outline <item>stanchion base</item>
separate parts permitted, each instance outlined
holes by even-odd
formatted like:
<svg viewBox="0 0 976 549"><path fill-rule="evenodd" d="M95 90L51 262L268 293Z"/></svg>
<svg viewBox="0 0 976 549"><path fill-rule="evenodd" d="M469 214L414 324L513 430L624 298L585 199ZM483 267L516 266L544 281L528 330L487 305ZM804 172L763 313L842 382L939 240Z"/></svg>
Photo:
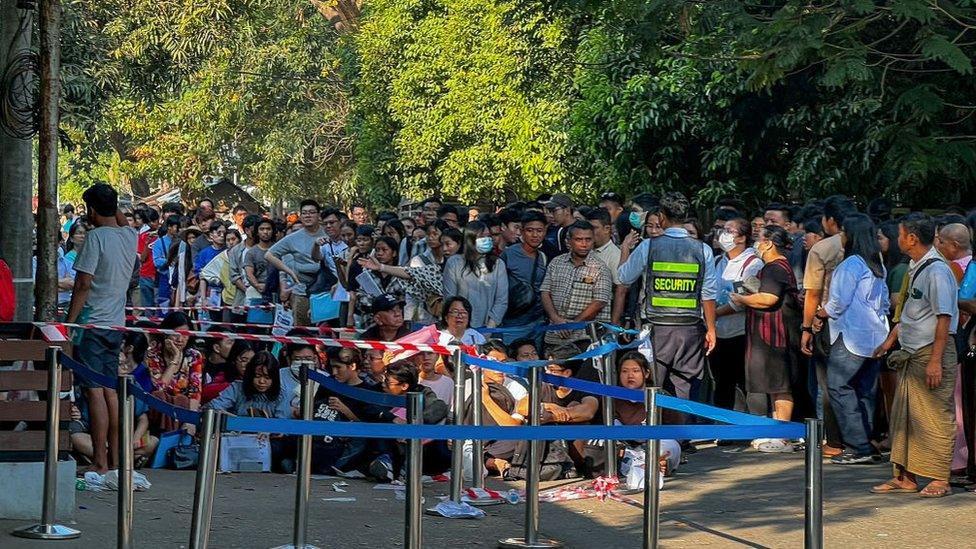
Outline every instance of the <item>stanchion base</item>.
<svg viewBox="0 0 976 549"><path fill-rule="evenodd" d="M508 503L506 500L500 499L489 499L485 500L475 500L464 502L475 507L490 506Z"/></svg>
<svg viewBox="0 0 976 549"><path fill-rule="evenodd" d="M80 537L81 531L57 524L49 525L41 524L37 524L12 531L11 534L17 537L32 539L49 540L57 540L74 539Z"/></svg>
<svg viewBox="0 0 976 549"><path fill-rule="evenodd" d="M303 545L305 546L298 547L292 544L288 544L286 545L278 546L271 549L321 549L316 546L308 544Z"/></svg>
<svg viewBox="0 0 976 549"><path fill-rule="evenodd" d="M498 549L544 549L559 548L563 547L563 543L559 541L542 537L537 538L534 543L527 543L524 537L517 538L509 538L498 541Z"/></svg>
<svg viewBox="0 0 976 549"><path fill-rule="evenodd" d="M620 495L632 495L642 493L645 491L641 488L627 488L619 489L613 489L613 493Z"/></svg>

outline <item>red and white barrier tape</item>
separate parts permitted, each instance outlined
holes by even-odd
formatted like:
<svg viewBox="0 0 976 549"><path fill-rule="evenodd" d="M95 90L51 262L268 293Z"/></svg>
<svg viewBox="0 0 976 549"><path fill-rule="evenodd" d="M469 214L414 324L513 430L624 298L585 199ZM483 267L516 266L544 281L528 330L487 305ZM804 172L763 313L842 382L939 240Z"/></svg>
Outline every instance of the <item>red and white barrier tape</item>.
<svg viewBox="0 0 976 549"><path fill-rule="evenodd" d="M181 311L204 310L212 311L221 310L226 310L245 311L251 309L273 310L276 304L264 304L262 305L238 305L240 306L228 305L213 306L207 305L181 306L127 306L126 311Z"/></svg>
<svg viewBox="0 0 976 549"><path fill-rule="evenodd" d="M257 334L243 334L231 332L208 332L189 330L179 330L143 327L116 326L107 326L90 324L53 323L37 322L31 324L41 328L51 326L58 328L95 329L124 332L137 332L160 335L179 335L187 337L240 339L248 341L273 342L288 344L293 343L397 352L404 351L431 352L443 355L450 355L460 347L453 345L383 342L377 341L336 339L302 336L280 336Z"/></svg>
<svg viewBox="0 0 976 549"><path fill-rule="evenodd" d="M194 320L199 324L205 324L213 326L236 328L249 328L270 329L276 326L272 324L239 323L215 321L200 319ZM336 328L325 326L315 327L311 325L308 329L313 331L317 330L320 333L355 334L360 332L353 328ZM161 322L164 317L149 317L134 315L127 315L125 320L134 322L139 321Z"/></svg>

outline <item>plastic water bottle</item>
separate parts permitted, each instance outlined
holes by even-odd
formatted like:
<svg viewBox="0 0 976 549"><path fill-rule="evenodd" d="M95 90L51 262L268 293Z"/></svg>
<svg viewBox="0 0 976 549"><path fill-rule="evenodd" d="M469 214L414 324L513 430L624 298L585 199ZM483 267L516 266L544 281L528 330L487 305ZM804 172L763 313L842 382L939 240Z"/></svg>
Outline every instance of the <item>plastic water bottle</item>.
<svg viewBox="0 0 976 549"><path fill-rule="evenodd" d="M520 501L520 496L517 490L512 489L507 492L505 497L506 501L510 504L518 504Z"/></svg>
<svg viewBox="0 0 976 549"><path fill-rule="evenodd" d="M84 479L82 478L76 478L76 482L75 485L76 491L85 491L86 489L86 483Z"/></svg>

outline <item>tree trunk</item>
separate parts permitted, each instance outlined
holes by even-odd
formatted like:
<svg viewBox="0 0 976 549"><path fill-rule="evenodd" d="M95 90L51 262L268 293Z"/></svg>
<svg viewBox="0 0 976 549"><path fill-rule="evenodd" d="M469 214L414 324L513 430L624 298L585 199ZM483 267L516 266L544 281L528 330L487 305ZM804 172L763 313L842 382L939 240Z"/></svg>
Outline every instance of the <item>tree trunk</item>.
<svg viewBox="0 0 976 549"><path fill-rule="evenodd" d="M0 131L0 254L7 262L12 272L17 302L15 320L28 321L32 316L33 294L32 245L33 241L32 192L33 188L32 157L32 139L18 139ZM31 40L30 25L25 32L19 33L21 12L13 1L0 2L0 19L2 42L0 49L0 68L8 65L8 56L30 48Z"/></svg>
<svg viewBox="0 0 976 549"><path fill-rule="evenodd" d="M40 57L40 123L38 141L38 186L37 269L35 291L35 319L42 321L54 321L57 317L57 252L59 227L57 205L58 173L58 140L59 106L61 92L60 83L60 50L61 0L41 0L39 17Z"/></svg>

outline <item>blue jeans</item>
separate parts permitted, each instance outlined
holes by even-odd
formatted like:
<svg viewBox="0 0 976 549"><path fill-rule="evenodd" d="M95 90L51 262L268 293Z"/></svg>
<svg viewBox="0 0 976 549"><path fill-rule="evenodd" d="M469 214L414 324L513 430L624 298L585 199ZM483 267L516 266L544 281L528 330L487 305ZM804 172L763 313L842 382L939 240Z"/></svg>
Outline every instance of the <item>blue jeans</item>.
<svg viewBox="0 0 976 549"><path fill-rule="evenodd" d="M156 299L157 306L167 307L170 305L171 293L171 289L168 272L162 273L157 272L156 279L158 289Z"/></svg>
<svg viewBox="0 0 976 549"><path fill-rule="evenodd" d="M155 282L154 278L146 277L140 277L139 282L140 305L146 307L151 307L155 305Z"/></svg>
<svg viewBox="0 0 976 549"><path fill-rule="evenodd" d="M880 366L879 360L859 356L852 353L844 346L842 334L831 347L827 368L828 394L832 408L838 422L845 447L856 455L871 455L874 450L868 439L872 431Z"/></svg>

